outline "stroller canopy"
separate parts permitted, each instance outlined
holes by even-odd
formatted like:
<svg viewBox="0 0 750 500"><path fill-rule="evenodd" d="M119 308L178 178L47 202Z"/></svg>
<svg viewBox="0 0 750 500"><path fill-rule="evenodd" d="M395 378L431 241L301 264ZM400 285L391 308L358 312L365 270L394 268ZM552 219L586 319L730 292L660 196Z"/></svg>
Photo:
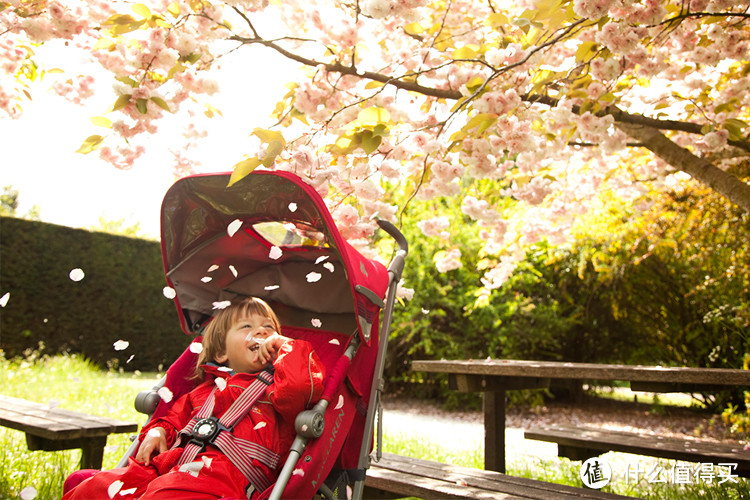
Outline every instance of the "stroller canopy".
<svg viewBox="0 0 750 500"><path fill-rule="evenodd" d="M365 258L342 238L323 200L315 190L294 174L280 171L256 171L227 188L231 174L200 175L181 179L169 189L162 204L161 227L162 254L168 283L176 292L175 299L183 330L187 333L199 333L216 308L224 301L240 296L255 296L266 300L274 309L284 325L320 329L348 335L358 332L364 342L369 343L371 331L388 285L388 272L381 263Z"/></svg>

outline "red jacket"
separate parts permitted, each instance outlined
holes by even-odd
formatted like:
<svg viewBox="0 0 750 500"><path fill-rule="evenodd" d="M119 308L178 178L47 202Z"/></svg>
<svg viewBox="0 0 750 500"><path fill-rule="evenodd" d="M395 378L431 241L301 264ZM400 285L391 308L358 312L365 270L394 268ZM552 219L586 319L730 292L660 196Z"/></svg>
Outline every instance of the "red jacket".
<svg viewBox="0 0 750 500"><path fill-rule="evenodd" d="M189 479L184 474L167 474L176 471L182 448L177 448L156 455L148 467L131 459L128 467L99 473L74 488L63 498L105 498L110 491L102 494L102 489L112 488L113 483L121 486L117 499L146 497L153 498L200 497L201 492L238 499L238 492L244 493L249 483L229 459L216 448L210 445L195 458L195 462L202 462ZM235 436L261 445L281 457L280 469L295 436L294 423L297 414L317 401L322 394L325 369L309 342L294 339L283 345L274 364L274 380L243 419L238 422L233 431ZM141 431L141 441L148 431L156 426L165 428L168 446L172 446L178 434L200 409L216 385L216 377L226 380L226 388L214 392L215 402L213 416L220 417L255 378L257 374L239 373L234 375L211 366L206 366L207 380L175 402L165 416L148 423ZM277 475L276 471L256 460L252 462L272 483Z"/></svg>

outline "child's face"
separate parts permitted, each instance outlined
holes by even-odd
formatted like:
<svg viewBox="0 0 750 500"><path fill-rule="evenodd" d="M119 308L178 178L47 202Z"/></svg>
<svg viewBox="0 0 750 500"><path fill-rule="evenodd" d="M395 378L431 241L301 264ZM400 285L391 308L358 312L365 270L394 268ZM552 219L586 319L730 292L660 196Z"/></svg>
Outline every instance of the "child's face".
<svg viewBox="0 0 750 500"><path fill-rule="evenodd" d="M265 339L275 333L274 322L266 316L255 314L250 314L246 317L240 317L230 328L226 335L226 352L217 358L217 362L225 364L236 372L252 373L262 369L269 363L261 363L258 356L258 349L260 345L254 339Z"/></svg>

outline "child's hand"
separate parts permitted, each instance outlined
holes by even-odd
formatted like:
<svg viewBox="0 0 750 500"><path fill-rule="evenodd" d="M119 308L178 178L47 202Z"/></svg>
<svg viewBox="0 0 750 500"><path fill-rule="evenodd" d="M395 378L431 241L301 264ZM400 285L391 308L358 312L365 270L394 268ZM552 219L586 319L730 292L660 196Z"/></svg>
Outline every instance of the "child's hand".
<svg viewBox="0 0 750 500"><path fill-rule="evenodd" d="M160 427L155 427L148 431L136 454L136 460L141 462L145 465L149 465L152 457L167 450L166 434L164 429Z"/></svg>
<svg viewBox="0 0 750 500"><path fill-rule="evenodd" d="M263 364L275 361L278 355L280 349L286 342L290 340L289 338L282 336L274 332L271 336L267 337L260 347L257 351L258 360Z"/></svg>

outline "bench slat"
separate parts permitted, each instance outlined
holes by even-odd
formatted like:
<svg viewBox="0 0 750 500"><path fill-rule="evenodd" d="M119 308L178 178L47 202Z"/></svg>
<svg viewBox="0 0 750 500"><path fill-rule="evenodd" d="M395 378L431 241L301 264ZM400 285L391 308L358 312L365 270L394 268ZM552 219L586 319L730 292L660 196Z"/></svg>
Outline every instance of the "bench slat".
<svg viewBox="0 0 750 500"><path fill-rule="evenodd" d="M750 452L744 450L742 445L678 439L659 436L650 436L620 431L616 431L570 426L559 425L535 427L524 432L524 438L558 443L561 447L579 448L604 452L611 451L658 457L692 462L737 463L738 467L734 473L746 476L750 471Z"/></svg>
<svg viewBox="0 0 750 500"><path fill-rule="evenodd" d="M64 440L85 437L92 437L105 436L112 433L136 432L138 428L137 423L121 421L109 418L84 414L31 402L16 398L0 395L0 425L31 434L42 438L54 440Z"/></svg>
<svg viewBox="0 0 750 500"><path fill-rule="evenodd" d="M374 462L369 469L366 484L371 487L424 498L434 498L437 492L443 495L460 495L460 498L503 498L514 499L518 498L579 500L584 499L622 499L627 497L591 490L530 479L509 476L496 472L458 466L391 454L384 454L380 462ZM423 490L429 488L433 488L436 480L442 489ZM459 480L467 486L458 485ZM441 498L457 498L454 496L447 496Z"/></svg>

